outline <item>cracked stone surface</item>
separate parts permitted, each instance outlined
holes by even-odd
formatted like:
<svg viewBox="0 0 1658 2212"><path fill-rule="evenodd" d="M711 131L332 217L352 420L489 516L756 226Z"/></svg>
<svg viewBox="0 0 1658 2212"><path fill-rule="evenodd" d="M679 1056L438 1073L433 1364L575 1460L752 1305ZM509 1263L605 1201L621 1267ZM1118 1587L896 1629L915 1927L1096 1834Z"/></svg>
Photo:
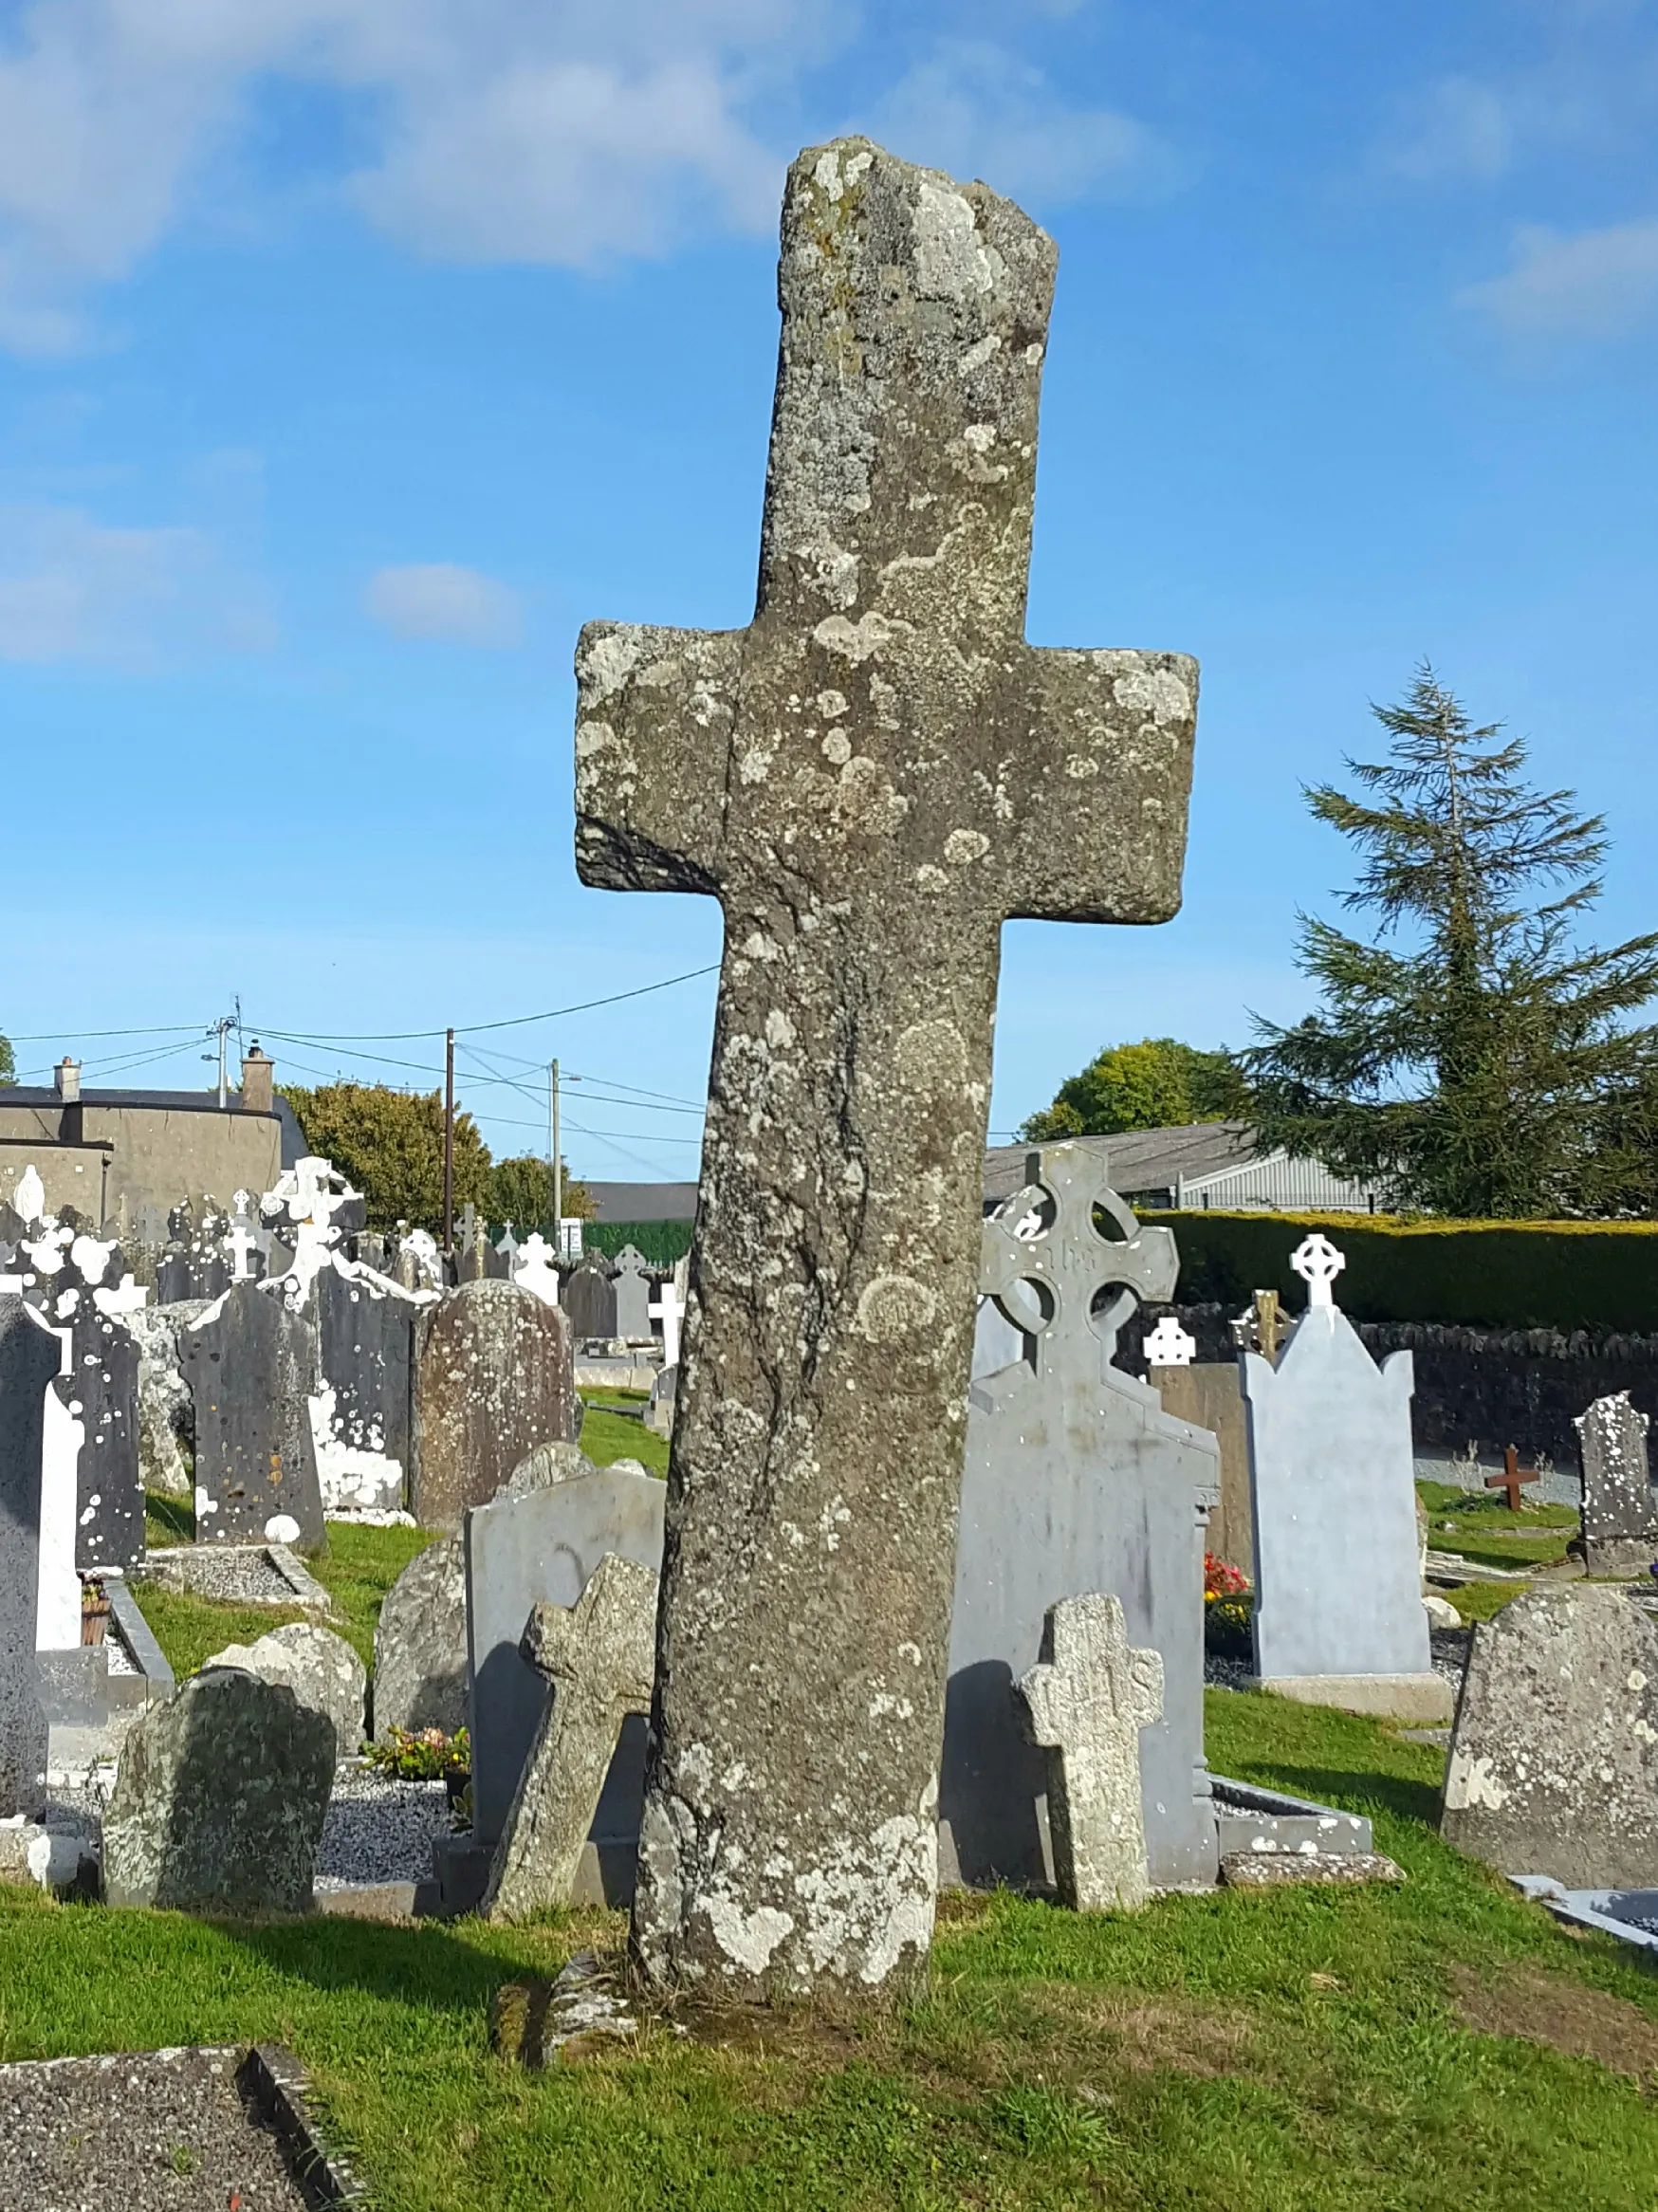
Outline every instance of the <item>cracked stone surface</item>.
<svg viewBox="0 0 1658 2212"><path fill-rule="evenodd" d="M1476 1630L1452 1733L1445 1785L1442 1833L1454 1846L1508 1872L1550 1874L1569 1888L1627 1889L1658 1886L1658 1625L1615 1587L1582 1583L1527 1592Z"/></svg>
<svg viewBox="0 0 1658 2212"><path fill-rule="evenodd" d="M1057 259L1053 242L1011 202L852 138L802 154L785 185L780 272L783 332L754 621L729 634L593 622L578 645L577 857L588 884L714 894L725 911L725 945L674 1444L652 1752L633 1930L646 1974L751 1996L903 1982L924 1968L932 1927L944 1686L978 1262L980 1201L1001 924L1011 915L1133 924L1167 920L1178 907L1197 695L1196 663L1177 653L1033 649L1023 639L1040 385Z"/></svg>

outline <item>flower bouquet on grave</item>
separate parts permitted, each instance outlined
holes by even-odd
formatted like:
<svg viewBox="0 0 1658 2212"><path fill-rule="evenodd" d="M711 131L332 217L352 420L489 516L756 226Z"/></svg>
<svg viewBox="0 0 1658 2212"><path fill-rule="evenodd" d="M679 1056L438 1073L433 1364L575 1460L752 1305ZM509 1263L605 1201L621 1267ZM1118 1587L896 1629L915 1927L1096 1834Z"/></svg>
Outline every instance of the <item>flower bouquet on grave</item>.
<svg viewBox="0 0 1658 2212"><path fill-rule="evenodd" d="M1250 1648L1253 1598L1249 1579L1243 1572L1214 1555L1205 1554L1205 1650L1219 1656L1247 1656Z"/></svg>
<svg viewBox="0 0 1658 2212"><path fill-rule="evenodd" d="M367 1743L364 1751L370 1766L395 1779L414 1781L443 1780L452 1806L470 1785L470 1736L464 1725L451 1738L434 1726L414 1731L391 1727L382 1741Z"/></svg>
<svg viewBox="0 0 1658 2212"><path fill-rule="evenodd" d="M81 1642L83 1647L96 1647L105 1642L111 1608L107 1594L101 1581L94 1578L83 1580Z"/></svg>

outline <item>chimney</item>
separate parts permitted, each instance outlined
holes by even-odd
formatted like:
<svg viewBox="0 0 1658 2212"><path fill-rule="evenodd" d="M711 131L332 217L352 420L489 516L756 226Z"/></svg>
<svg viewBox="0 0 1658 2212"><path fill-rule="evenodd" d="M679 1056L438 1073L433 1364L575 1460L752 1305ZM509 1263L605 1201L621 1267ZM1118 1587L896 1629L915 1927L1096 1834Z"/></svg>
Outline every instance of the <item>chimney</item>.
<svg viewBox="0 0 1658 2212"><path fill-rule="evenodd" d="M66 1104L78 1103L80 1099L81 1063L65 1056L55 1071L56 1089L60 1100Z"/></svg>
<svg viewBox="0 0 1658 2212"><path fill-rule="evenodd" d="M241 1091L241 1110L246 1113L268 1115L273 1111L274 1062L264 1054L256 1040L242 1061Z"/></svg>

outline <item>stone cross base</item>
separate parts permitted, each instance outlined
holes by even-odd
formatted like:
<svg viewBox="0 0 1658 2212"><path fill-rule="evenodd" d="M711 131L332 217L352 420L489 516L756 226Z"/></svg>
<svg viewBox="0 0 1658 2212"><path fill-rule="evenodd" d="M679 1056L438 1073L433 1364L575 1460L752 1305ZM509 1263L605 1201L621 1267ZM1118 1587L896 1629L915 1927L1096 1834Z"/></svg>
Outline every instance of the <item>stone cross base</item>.
<svg viewBox="0 0 1658 2212"><path fill-rule="evenodd" d="M1658 1531L1649 1535L1601 1539L1580 1538L1569 1546L1569 1552L1583 1559L1587 1575L1591 1577L1644 1577L1654 1561L1658 1561Z"/></svg>
<svg viewBox="0 0 1658 2212"><path fill-rule="evenodd" d="M1451 1720L1455 1697L1450 1682L1433 1671L1414 1673L1252 1678L1245 1686L1304 1704L1326 1705L1367 1716L1433 1724Z"/></svg>

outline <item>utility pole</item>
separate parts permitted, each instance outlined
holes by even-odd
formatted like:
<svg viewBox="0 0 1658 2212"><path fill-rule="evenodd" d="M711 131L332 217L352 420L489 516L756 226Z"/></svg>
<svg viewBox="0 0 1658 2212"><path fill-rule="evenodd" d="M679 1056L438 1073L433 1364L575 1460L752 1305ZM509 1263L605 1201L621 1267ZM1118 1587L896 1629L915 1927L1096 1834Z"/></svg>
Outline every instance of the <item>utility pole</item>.
<svg viewBox="0 0 1658 2212"><path fill-rule="evenodd" d="M446 1030L446 1067L443 1184L444 1248L446 1258L453 1258L453 1146L454 1121L454 1028L451 1027Z"/></svg>
<svg viewBox="0 0 1658 2212"><path fill-rule="evenodd" d="M549 1066L549 1101L553 1226L555 1253L559 1260L562 1258L560 1061L555 1057Z"/></svg>
<svg viewBox="0 0 1658 2212"><path fill-rule="evenodd" d="M217 1034L217 1105L221 1113L228 1110L227 1040L230 1029L240 1025L239 998L235 1014L219 1018L206 1034L211 1037ZM200 1056L211 1063L214 1055Z"/></svg>

